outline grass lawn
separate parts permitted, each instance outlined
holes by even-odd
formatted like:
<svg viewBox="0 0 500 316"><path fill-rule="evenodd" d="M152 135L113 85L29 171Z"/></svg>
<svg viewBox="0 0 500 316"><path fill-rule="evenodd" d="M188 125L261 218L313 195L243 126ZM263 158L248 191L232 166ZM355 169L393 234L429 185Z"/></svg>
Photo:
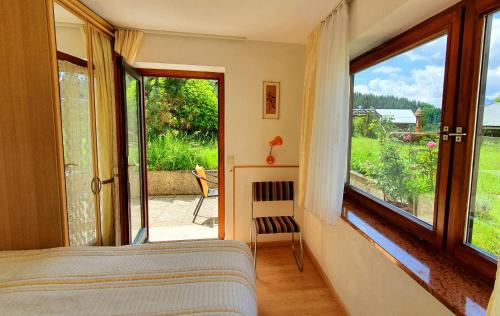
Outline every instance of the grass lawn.
<svg viewBox="0 0 500 316"><path fill-rule="evenodd" d="M207 169L218 169L218 149L216 140L203 140L184 135L176 135L172 133L168 133L148 142L147 147L148 170L160 171L179 170L192 170L197 164Z"/></svg>
<svg viewBox="0 0 500 316"><path fill-rule="evenodd" d="M480 155L475 208L478 215L475 217L471 244L498 256L500 251L500 147L500 141L485 140L481 145L481 150ZM351 169L366 175L378 162L380 158L380 144L378 140L364 137L353 137L351 148ZM424 144L419 146L425 148Z"/></svg>

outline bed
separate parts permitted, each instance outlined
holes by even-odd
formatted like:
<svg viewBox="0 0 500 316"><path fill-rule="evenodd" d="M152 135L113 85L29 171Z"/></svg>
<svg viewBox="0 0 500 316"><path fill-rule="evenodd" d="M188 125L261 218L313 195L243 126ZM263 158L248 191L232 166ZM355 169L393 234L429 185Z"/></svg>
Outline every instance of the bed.
<svg viewBox="0 0 500 316"><path fill-rule="evenodd" d="M191 315L257 315L255 284L255 273L249 249L246 245L237 241L225 241L214 240L149 244L140 246L57 248L41 250L13 251L0 251L0 315Z"/></svg>

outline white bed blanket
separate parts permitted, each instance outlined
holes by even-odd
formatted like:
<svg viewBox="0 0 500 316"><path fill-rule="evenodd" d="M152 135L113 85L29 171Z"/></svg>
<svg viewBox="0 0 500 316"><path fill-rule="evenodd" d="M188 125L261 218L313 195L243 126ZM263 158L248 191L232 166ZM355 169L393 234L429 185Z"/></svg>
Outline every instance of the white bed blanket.
<svg viewBox="0 0 500 316"><path fill-rule="evenodd" d="M211 241L174 242L143 245L139 246L59 248L40 250L16 251L0 251L0 315L247 315L252 316L257 314L255 284L255 274L249 249L245 244L235 241Z"/></svg>

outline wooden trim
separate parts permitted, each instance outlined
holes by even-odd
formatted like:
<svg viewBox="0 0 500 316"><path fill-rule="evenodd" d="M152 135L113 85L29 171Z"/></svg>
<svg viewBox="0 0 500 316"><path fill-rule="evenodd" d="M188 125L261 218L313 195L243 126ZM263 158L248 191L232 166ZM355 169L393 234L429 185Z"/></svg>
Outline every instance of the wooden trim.
<svg viewBox="0 0 500 316"><path fill-rule="evenodd" d="M217 72L201 71L172 70L162 69L137 68L138 73L143 76L158 77L183 78L190 79L199 79L220 80L224 80L224 73Z"/></svg>
<svg viewBox="0 0 500 316"><path fill-rule="evenodd" d="M60 51L57 51L57 60L61 60L69 62L82 67L87 68L88 64L87 61L82 59Z"/></svg>
<svg viewBox="0 0 500 316"><path fill-rule="evenodd" d="M300 166L296 165L233 165L233 168L229 171L233 173L232 182L232 238L235 239L236 237L236 201L235 203L236 197L236 170L239 169L263 168L297 168Z"/></svg>
<svg viewBox="0 0 500 316"><path fill-rule="evenodd" d="M57 58L56 35L54 19L53 0L46 0L46 6L48 21L49 50L51 61L51 81L54 107L53 110L55 129L56 153L58 169L59 195L60 199L61 219L62 246L69 246L68 210L67 209L66 182L65 178L64 155L62 131L61 105L59 85L59 79Z"/></svg>
<svg viewBox="0 0 500 316"><path fill-rule="evenodd" d="M123 57L113 51L113 55L115 63L115 70L114 74L115 82L115 105L117 145L118 166L119 184L118 190L120 205L120 225L121 245L130 244L129 219L128 208L128 190L127 186L128 180L126 154L126 131L124 127L125 116L126 110L124 106L123 93L124 86L123 81L123 71L122 67Z"/></svg>
<svg viewBox="0 0 500 316"><path fill-rule="evenodd" d="M472 175L473 167L475 141L476 127L476 111L477 111L482 69L484 24L484 16L500 8L498 1L486 0L467 0L464 21L461 73L470 75L462 76L457 100L458 106L461 110L457 112L456 125L464 127L468 135L463 139L462 143L455 145L455 165L452 171L452 178L463 180L451 182L449 209L447 249L457 260L475 269L491 280L494 280L498 263L492 258L465 243L464 238L466 230L470 191L469 181Z"/></svg>
<svg viewBox="0 0 500 316"><path fill-rule="evenodd" d="M442 110L443 108L441 126L453 126L453 120L455 116L457 87L459 74L458 70L460 54L463 3L459 3L424 22L353 60L350 65L351 75L440 36L447 34L447 42L446 61L443 91ZM447 202L453 145L451 141L440 141L438 171L436 178L436 189L434 199L434 217L432 226L412 217L395 207L372 198L358 190L347 185L346 191L352 198L369 207L390 221L407 229L418 237L424 239L438 248L442 247L445 238L447 209Z"/></svg>
<svg viewBox="0 0 500 316"><path fill-rule="evenodd" d="M372 66L385 60L400 54L405 51L420 45L425 42L444 34L449 28L448 26L456 11L462 10L464 6L463 2L460 2L455 5L419 24L375 48L351 60L350 65L350 73L352 74Z"/></svg>
<svg viewBox="0 0 500 316"><path fill-rule="evenodd" d="M219 230L218 235L219 239L225 239L225 166L225 75L220 72L218 79L218 170L219 195L218 204L218 220Z"/></svg>
<svg viewBox="0 0 500 316"><path fill-rule="evenodd" d="M306 255L310 258L315 270L317 271L321 278L327 286L332 295L336 301L340 303L340 305L343 309L346 315L350 315L349 311L347 307L338 294L333 284L323 269L321 265L314 255L313 254L308 245L307 242L303 241L304 251ZM260 245L263 243L259 243L259 247L263 247Z"/></svg>
<svg viewBox="0 0 500 316"><path fill-rule="evenodd" d="M54 0L55 2L64 7L71 12L84 20L90 23L101 31L109 37L114 38L114 33L115 27L108 22L90 9L78 0Z"/></svg>
<svg viewBox="0 0 500 316"><path fill-rule="evenodd" d="M150 69L138 68L137 71L141 76L158 77L183 78L190 79L199 79L218 80L218 187L219 191L218 206L218 225L219 229L218 234L219 239L225 239L225 74L217 72L185 71L178 70Z"/></svg>

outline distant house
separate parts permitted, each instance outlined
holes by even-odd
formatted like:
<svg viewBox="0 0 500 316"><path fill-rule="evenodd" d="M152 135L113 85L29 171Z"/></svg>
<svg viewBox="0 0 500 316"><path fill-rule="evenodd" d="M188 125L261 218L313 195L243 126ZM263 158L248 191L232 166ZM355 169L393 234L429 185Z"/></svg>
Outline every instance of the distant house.
<svg viewBox="0 0 500 316"><path fill-rule="evenodd" d="M369 115L373 115L383 119L389 120L399 128L402 129L406 129L410 127L414 127L416 124L416 117L414 113L409 109L364 109L361 107L353 110L353 115L356 116Z"/></svg>
<svg viewBox="0 0 500 316"><path fill-rule="evenodd" d="M488 136L493 136L500 137L500 103L496 103L484 106L483 121L483 135Z"/></svg>

